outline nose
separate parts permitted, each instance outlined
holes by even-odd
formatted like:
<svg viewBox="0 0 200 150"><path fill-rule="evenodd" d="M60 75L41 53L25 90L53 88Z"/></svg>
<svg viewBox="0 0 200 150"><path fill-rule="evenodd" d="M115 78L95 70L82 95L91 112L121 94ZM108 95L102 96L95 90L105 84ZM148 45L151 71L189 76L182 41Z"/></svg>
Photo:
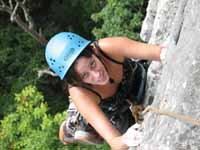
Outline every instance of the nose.
<svg viewBox="0 0 200 150"><path fill-rule="evenodd" d="M91 72L93 77L97 79L100 77L100 71L96 71L94 70Z"/></svg>

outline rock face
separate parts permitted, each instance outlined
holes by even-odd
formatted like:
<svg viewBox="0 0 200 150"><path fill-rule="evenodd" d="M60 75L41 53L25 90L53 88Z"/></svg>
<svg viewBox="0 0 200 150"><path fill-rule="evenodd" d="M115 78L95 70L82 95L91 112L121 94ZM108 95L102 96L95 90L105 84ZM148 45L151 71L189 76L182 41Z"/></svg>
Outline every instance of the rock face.
<svg viewBox="0 0 200 150"><path fill-rule="evenodd" d="M166 56L166 63L162 65L156 62L153 62L150 67L148 75L148 86L146 99L153 99L153 103L151 105L160 109L184 115L191 116L192 118L200 120L200 12L200 0L150 0L147 10L147 14L143 24L141 35L142 39L150 43L154 43L158 44L162 43L168 39L168 48ZM139 148L142 150L200 150L200 127L174 118L149 112L149 113L145 115L144 126L144 136L143 141ZM132 150L136 148L129 148Z"/></svg>

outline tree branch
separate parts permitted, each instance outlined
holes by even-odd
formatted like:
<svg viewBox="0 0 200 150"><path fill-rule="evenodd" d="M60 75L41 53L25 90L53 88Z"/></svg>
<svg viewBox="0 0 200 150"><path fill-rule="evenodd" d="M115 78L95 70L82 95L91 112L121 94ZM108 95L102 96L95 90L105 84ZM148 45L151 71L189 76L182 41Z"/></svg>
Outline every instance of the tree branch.
<svg viewBox="0 0 200 150"><path fill-rule="evenodd" d="M34 22L32 18L29 13L28 8L24 5L26 4L26 0L23 0L22 2L19 0L14 0L16 1L10 0L8 5L2 0L0 0L0 11L7 12L9 15L10 13L10 18L11 22L16 22L18 26L22 28L24 31L28 33L41 44L44 45L46 45L47 41L45 37L43 35L41 31L41 29L37 32L38 31L34 29ZM23 13L25 20L25 22L23 18L18 13L18 9L20 9L20 7L23 11Z"/></svg>
<svg viewBox="0 0 200 150"><path fill-rule="evenodd" d="M27 24L23 21L19 15L18 14L15 18L16 23L26 32L30 34L33 38L37 40L40 44L45 45L47 42L46 38L42 35L39 34L36 30L30 29L29 28Z"/></svg>
<svg viewBox="0 0 200 150"><path fill-rule="evenodd" d="M38 70L38 78L42 77L44 74L51 75L49 76L57 77L57 75L48 69L44 69L42 70Z"/></svg>
<svg viewBox="0 0 200 150"><path fill-rule="evenodd" d="M4 1L2 0L0 0L2 7L6 6Z"/></svg>
<svg viewBox="0 0 200 150"><path fill-rule="evenodd" d="M34 27L34 23L32 18L29 14L29 12L25 5L26 1L27 0L23 0L25 1L19 3L21 8L22 8L22 9L24 13L25 20L27 21L29 25L29 29L33 29Z"/></svg>
<svg viewBox="0 0 200 150"><path fill-rule="evenodd" d="M16 15L17 10L19 6L19 3L16 3L14 10L13 9L11 16L10 14L10 18L11 22L13 22Z"/></svg>
<svg viewBox="0 0 200 150"><path fill-rule="evenodd" d="M12 0L9 0L10 9L13 9L13 5Z"/></svg>
<svg viewBox="0 0 200 150"><path fill-rule="evenodd" d="M3 0L0 0L1 4L0 7L0 11L6 12L10 14L12 13L12 10L7 6Z"/></svg>
<svg viewBox="0 0 200 150"><path fill-rule="evenodd" d="M26 2L26 0L23 0L22 4L24 5Z"/></svg>

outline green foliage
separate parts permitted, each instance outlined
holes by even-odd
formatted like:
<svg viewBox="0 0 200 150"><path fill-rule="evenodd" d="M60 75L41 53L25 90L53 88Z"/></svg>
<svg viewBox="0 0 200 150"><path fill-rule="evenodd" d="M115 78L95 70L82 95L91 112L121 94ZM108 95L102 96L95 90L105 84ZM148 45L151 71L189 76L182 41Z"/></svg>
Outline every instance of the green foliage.
<svg viewBox="0 0 200 150"><path fill-rule="evenodd" d="M92 19L97 23L97 27L93 28L93 33L96 37L98 39L103 37L112 36L125 36L134 39L139 39L139 33L143 17L143 15L141 12L141 10L143 6L143 0L117 0L107 0L107 3L105 7L98 13L92 15Z"/></svg>
<svg viewBox="0 0 200 150"><path fill-rule="evenodd" d="M51 21L52 22L47 24L48 28L49 26L48 31L50 28L50 35L52 35L52 33L56 33L62 31L72 31L85 36L89 38L90 37L92 36L91 31L95 24L94 23L91 19L90 17L92 13L99 11L103 6L104 2L103 0L64 0L60 1L52 1L51 8L50 6L48 17Z"/></svg>
<svg viewBox="0 0 200 150"><path fill-rule="evenodd" d="M48 108L41 93L37 90L35 86L30 86L25 87L19 94L15 94L15 99L17 106L16 111L11 113L5 117L1 120L0 129L0 149L3 150L48 150L57 149L61 150L67 149L88 150L101 149L105 150L109 148L108 145L86 146L88 145L76 145L64 146L59 142L58 138L58 134L59 126L61 122L65 117L66 113L58 113L54 116L47 114Z"/></svg>
<svg viewBox="0 0 200 150"><path fill-rule="evenodd" d="M11 89L12 91L12 85L16 82L16 78L20 77L29 78L33 78L33 76L36 72L29 68L35 68L39 66L40 66L41 62L43 59L43 53L37 42L32 39L28 34L23 32L19 29L13 26L8 26L6 27L0 27L1 28L0 37L0 65L1 69L0 74L0 89L5 93L10 92ZM33 59L36 57L41 57L42 59ZM26 67L30 65L31 64L32 65L28 68ZM32 62L36 60L38 61L36 62Z"/></svg>
<svg viewBox="0 0 200 150"><path fill-rule="evenodd" d="M64 113L62 114L58 114L53 117L47 114L48 109L47 105L44 101L43 97L39 91L33 86L28 86L23 89L21 93L15 95L15 99L17 106L16 112L11 113L5 117L1 122L0 129L0 149L3 150L11 149L20 150L45 150L56 149L62 146L58 140L58 128L62 118L64 117Z"/></svg>
<svg viewBox="0 0 200 150"><path fill-rule="evenodd" d="M31 37L20 29L16 27L11 25L6 26L0 26L1 31L0 34L0 68L1 66L0 75L0 118L1 118L8 113L15 110L15 104L14 97L13 93L19 92L24 86L31 84L38 85L36 86L41 87L43 82L41 82L42 79L37 77L37 71L45 67L47 67L46 62L44 58L44 51L42 47ZM50 86L50 83L45 87L49 88L54 86L50 92L44 90L46 94L51 92L51 96L45 95L47 101L51 106L49 110L51 113L55 114L59 111L65 110L66 106L66 98L62 97L67 95L61 94L64 91L60 88L58 88L59 84ZM59 92L54 89L60 90Z"/></svg>
<svg viewBox="0 0 200 150"><path fill-rule="evenodd" d="M0 33L0 69L1 67L0 74L0 115L3 115L15 109L15 105L13 99L13 92L21 90L24 86L32 82L33 84L34 80L34 76L38 73L33 69L38 68L44 63L43 52L37 42L33 39L26 33L22 32L23 31L18 28L14 26L8 25L6 27L0 25L1 32Z"/></svg>

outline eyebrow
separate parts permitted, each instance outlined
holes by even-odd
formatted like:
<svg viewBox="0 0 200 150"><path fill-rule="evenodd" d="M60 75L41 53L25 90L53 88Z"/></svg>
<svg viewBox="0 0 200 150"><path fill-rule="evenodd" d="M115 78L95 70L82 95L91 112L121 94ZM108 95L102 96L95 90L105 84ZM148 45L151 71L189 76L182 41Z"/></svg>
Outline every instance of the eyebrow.
<svg viewBox="0 0 200 150"><path fill-rule="evenodd" d="M89 60L87 64L87 67L90 68L90 64L92 59L93 58L89 57ZM82 73L79 74L78 72L80 78L82 78L84 73L86 72Z"/></svg>
<svg viewBox="0 0 200 150"><path fill-rule="evenodd" d="M89 69L90 67L90 65L93 59L92 57L88 57L89 62L88 60L86 65ZM77 72L78 76L82 78L83 73L79 73L77 70L77 69L74 70ZM75 61L75 65L74 66L78 64L79 63L81 62ZM87 57L86 56L86 58L87 58Z"/></svg>
<svg viewBox="0 0 200 150"><path fill-rule="evenodd" d="M94 58L90 57L88 63L89 61L88 66L90 69L90 65L93 59Z"/></svg>

